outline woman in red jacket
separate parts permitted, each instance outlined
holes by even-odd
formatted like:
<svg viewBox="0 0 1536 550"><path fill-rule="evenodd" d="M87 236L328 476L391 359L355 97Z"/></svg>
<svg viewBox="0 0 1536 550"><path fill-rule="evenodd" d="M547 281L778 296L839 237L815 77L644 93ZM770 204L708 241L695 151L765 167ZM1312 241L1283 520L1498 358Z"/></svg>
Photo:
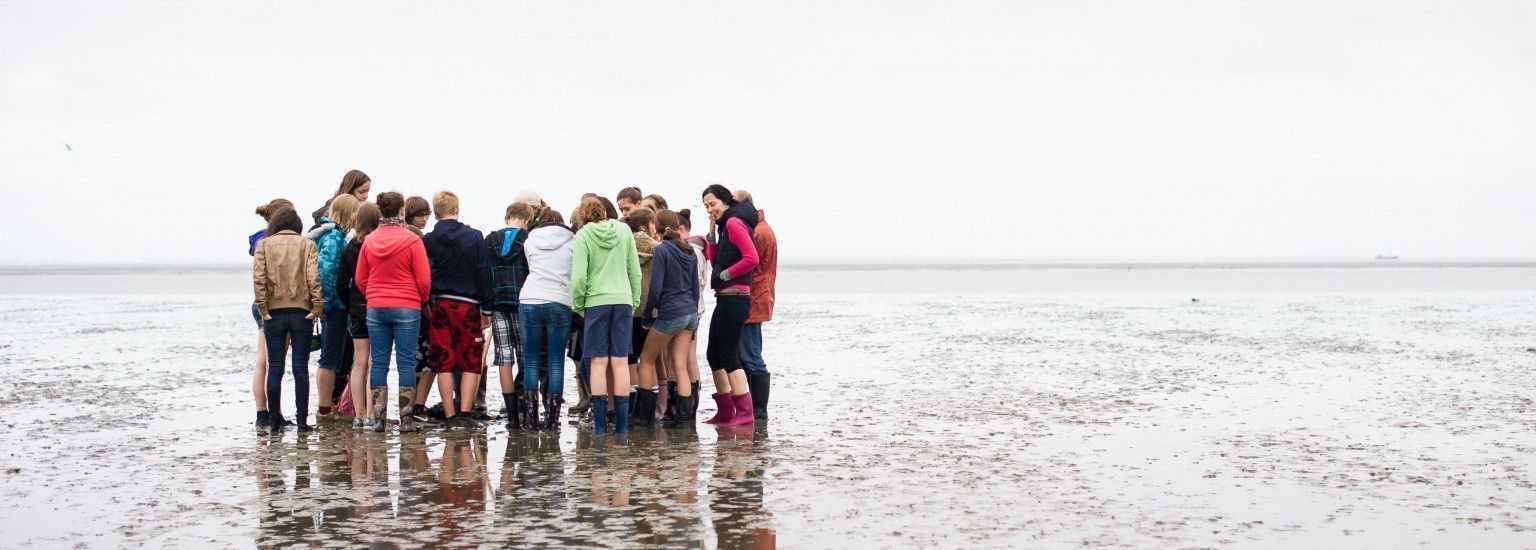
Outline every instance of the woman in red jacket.
<svg viewBox="0 0 1536 550"><path fill-rule="evenodd" d="M387 374L391 349L395 351L399 381L400 427L402 432L415 431L416 427L409 414L416 390L416 351L421 315L420 306L428 300L431 282L430 269L422 241L408 230L403 216L404 197L394 192L379 194L378 205L383 218L378 229L365 240L357 263L356 284L366 298L369 342L372 359L370 381L375 432L384 432L387 407Z"/></svg>

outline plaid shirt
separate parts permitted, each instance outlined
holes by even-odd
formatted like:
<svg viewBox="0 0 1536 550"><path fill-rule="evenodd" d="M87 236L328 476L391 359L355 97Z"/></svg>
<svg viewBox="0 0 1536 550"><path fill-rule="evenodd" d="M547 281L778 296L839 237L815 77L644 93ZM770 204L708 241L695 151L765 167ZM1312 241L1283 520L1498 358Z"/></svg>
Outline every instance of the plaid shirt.
<svg viewBox="0 0 1536 550"><path fill-rule="evenodd" d="M491 297L484 309L496 311L515 311L518 304L518 296L529 272L524 246L529 231L513 228L506 228L489 233L485 239L492 286Z"/></svg>

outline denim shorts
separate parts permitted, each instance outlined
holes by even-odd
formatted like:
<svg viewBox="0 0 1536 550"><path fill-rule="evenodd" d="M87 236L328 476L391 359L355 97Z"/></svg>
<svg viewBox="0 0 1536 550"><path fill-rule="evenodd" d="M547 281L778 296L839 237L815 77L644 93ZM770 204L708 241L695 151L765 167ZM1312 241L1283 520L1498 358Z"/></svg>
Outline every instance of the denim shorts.
<svg viewBox="0 0 1536 550"><path fill-rule="evenodd" d="M627 303L586 308L584 317L583 346L583 357L587 359L601 357L626 357L631 354L632 342L633 309Z"/></svg>
<svg viewBox="0 0 1536 550"><path fill-rule="evenodd" d="M257 326L258 330L262 330L264 328L264 324L262 320L257 307L254 301L251 307L251 312Z"/></svg>
<svg viewBox="0 0 1536 550"><path fill-rule="evenodd" d="M698 322L698 315L690 313L686 315L673 318L655 321L652 326L652 329L669 335L675 335L684 330L691 330L690 327L696 327Z"/></svg>

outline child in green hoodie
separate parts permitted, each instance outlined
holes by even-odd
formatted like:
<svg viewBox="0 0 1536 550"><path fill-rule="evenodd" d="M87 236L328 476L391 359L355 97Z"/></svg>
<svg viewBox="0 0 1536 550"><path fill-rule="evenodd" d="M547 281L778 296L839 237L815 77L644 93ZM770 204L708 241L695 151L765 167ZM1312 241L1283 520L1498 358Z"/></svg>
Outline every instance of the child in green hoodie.
<svg viewBox="0 0 1536 550"><path fill-rule="evenodd" d="M578 217L586 222L576 235L573 251L572 287L573 311L584 318L583 357L591 360L591 387L594 433L605 434L610 392L616 416L615 434L627 435L629 410L629 376L627 360L632 344L632 314L641 301L641 271L632 231L624 224L609 218L601 202L587 197L578 208ZM613 388L607 388L609 369L613 375Z"/></svg>

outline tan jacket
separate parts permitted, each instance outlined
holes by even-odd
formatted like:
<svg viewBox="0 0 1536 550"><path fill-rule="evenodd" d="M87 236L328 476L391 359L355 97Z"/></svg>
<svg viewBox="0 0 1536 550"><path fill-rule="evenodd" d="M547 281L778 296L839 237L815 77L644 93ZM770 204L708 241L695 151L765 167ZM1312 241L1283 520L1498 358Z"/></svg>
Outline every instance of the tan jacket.
<svg viewBox="0 0 1536 550"><path fill-rule="evenodd" d="M305 309L317 316L323 315L324 302L319 277L317 248L315 243L291 231L285 230L260 240L256 246L253 273L255 304L260 315L266 316L270 310L286 308Z"/></svg>
<svg viewBox="0 0 1536 550"><path fill-rule="evenodd" d="M655 249L660 243L644 233L636 233L634 237L638 259L641 269L641 282L640 299L643 305L644 297L648 295L651 273L651 263ZM643 312L640 307L635 307L632 316L637 319L642 317Z"/></svg>

